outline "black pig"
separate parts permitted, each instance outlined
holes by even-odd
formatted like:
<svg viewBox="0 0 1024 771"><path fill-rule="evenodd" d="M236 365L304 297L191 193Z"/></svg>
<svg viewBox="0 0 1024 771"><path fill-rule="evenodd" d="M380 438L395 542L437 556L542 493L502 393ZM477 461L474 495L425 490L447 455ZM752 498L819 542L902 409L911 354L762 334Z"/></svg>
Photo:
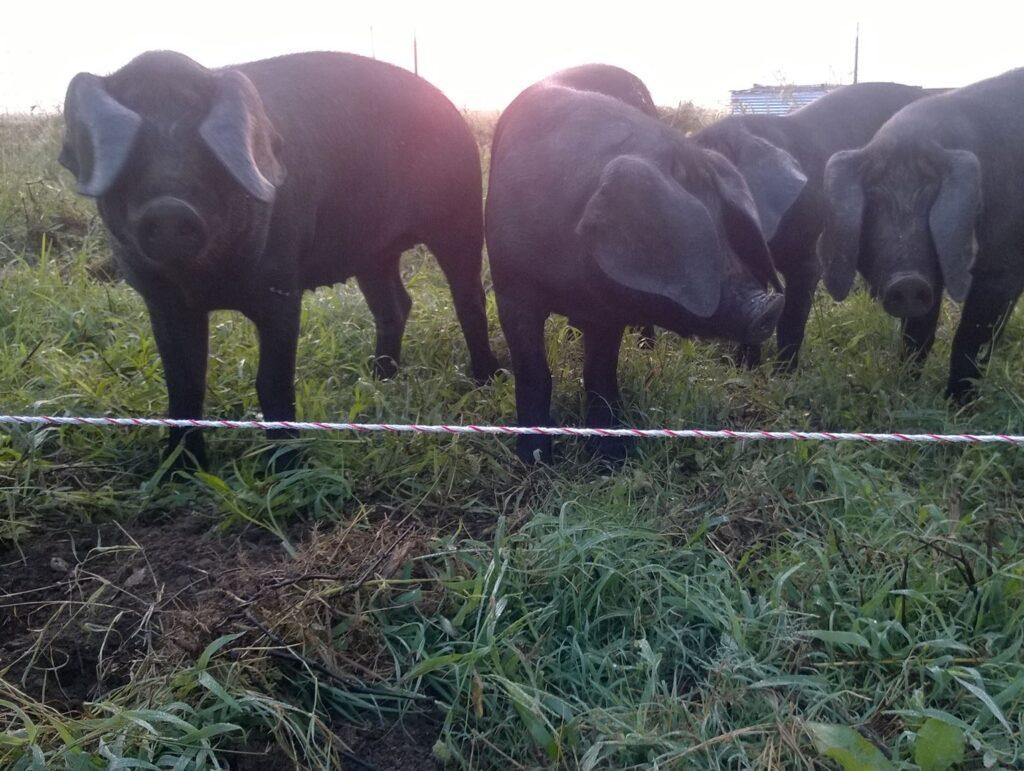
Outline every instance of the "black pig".
<svg viewBox="0 0 1024 771"><path fill-rule="evenodd" d="M644 82L634 74L624 69L612 65L593 63L569 68L560 71L546 78L543 83L560 85L579 90L604 94L636 108L652 117L658 117L658 112L648 88Z"/></svg>
<svg viewBox="0 0 1024 771"><path fill-rule="evenodd" d="M501 117L496 132L486 216L487 245L500 318L511 352L520 425L550 425L551 378L545 352L544 323L550 313L562 314L582 330L585 351L584 382L588 397L587 424L600 427L611 425L619 398L616 371L622 335L626 325L655 324L680 334L718 336L757 344L774 330L784 299L769 288L776 280L751 195L739 172L720 154L699 148L677 131L614 98L541 81L519 95ZM550 460L550 437L522 436L516 448L522 460ZM622 455L622 442L604 441L601 451L612 456Z"/></svg>
<svg viewBox="0 0 1024 771"><path fill-rule="evenodd" d="M411 301L399 276L401 252L423 242L433 251L447 277L469 349L474 377L483 381L498 367L489 345L481 278L482 224L481 172L477 147L459 112L436 88L405 70L355 55L322 52L293 55L211 70L176 52L148 52L106 78L82 72L70 82L65 106L66 134L60 162L77 176L79 193L96 198L99 211L113 238L115 254L129 282L145 299L164 368L171 418L201 417L206 377L209 312L215 309L239 310L256 324L261 348L256 387L264 417L270 421L295 418L294 373L302 292L355 277L375 318L377 334L375 371L381 377L394 373ZM205 454L200 434L171 431L172 450L185 436L186 448L202 464Z"/></svg>
<svg viewBox="0 0 1024 771"><path fill-rule="evenodd" d="M727 156L743 174L755 200L774 263L785 280L785 305L777 331L779 364L784 370L796 367L812 300L822 270L814 248L823 226L824 214L822 186L825 164L835 152L865 145L880 126L901 108L925 95L922 88L892 83L862 83L839 88L789 115L735 115L727 117L693 135L696 141ZM760 361L760 346L741 346L740 359L748 366Z"/></svg>
<svg viewBox="0 0 1024 771"><path fill-rule="evenodd" d="M840 301L848 295L858 270L887 313L902 320L903 343L909 356L917 361L926 357L934 341L943 288L954 301L965 301L952 348L947 395L963 402L971 393L972 382L1024 287L1024 68L962 88L916 101L893 116L863 149L840 152L830 159L824 175L828 214L820 242L826 289Z"/></svg>

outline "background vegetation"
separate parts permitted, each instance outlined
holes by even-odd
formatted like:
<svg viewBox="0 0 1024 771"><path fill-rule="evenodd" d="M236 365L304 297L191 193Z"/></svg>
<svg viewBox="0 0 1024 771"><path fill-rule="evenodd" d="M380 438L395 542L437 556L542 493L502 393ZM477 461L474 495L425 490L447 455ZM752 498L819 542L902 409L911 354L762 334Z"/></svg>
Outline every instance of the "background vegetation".
<svg viewBox="0 0 1024 771"><path fill-rule="evenodd" d="M433 762L476 768L795 768L840 763L846 768L1015 768L1022 762L1024 597L1024 452L1006 447L923 447L645 441L622 468L602 471L581 443L560 440L555 467L524 469L504 441L476 437L311 436L301 440L305 462L286 474L265 473L260 435L211 434L211 471L159 482L160 435L150 430L13 429L0 437L0 765L6 768L312 768L417 768ZM92 205L75 197L55 163L60 133L56 118L0 120L0 413L159 415L165 408L161 372L143 304L114 274ZM1015 317L974 404L957 412L940 397L956 310L948 309L935 354L917 377L897 357L895 325L861 293L842 305L818 298L802 368L792 377L735 368L728 347L661 335L653 352L626 341L621 371L630 425L1023 432L1021 317ZM475 389L446 286L430 255L416 249L403 262L414 304L400 377L379 383L369 375L374 326L355 286L320 291L306 299L299 355L298 405L301 418L504 423L514 416L511 378ZM243 318L225 312L214 316L208 414L256 417L254 334ZM548 335L560 421L581 422L580 343L561 320L552 320ZM685 105L667 117L686 127L703 118ZM470 116L485 150L493 116ZM507 357L492 309L493 343Z"/></svg>

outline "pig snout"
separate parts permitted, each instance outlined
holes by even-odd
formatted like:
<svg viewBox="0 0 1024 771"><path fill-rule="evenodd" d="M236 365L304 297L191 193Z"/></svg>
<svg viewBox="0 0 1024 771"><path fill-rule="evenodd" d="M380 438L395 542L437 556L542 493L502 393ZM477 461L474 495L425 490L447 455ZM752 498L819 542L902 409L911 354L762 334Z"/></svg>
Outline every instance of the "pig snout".
<svg viewBox="0 0 1024 771"><path fill-rule="evenodd" d="M764 292L753 298L749 302L746 327L743 333L743 342L749 344L759 344L764 341L774 333L784 307L785 297L781 294L770 292Z"/></svg>
<svg viewBox="0 0 1024 771"><path fill-rule="evenodd" d="M913 318L922 316L930 310L934 301L934 293L930 282L922 275L918 273L901 273L892 277L883 290L881 296L883 307L888 314L898 318Z"/></svg>
<svg viewBox="0 0 1024 771"><path fill-rule="evenodd" d="M207 228L201 216L194 207L182 199L166 196L150 201L142 210L138 218L136 229L137 240L144 254L152 260L162 262L186 260L198 256L207 243Z"/></svg>

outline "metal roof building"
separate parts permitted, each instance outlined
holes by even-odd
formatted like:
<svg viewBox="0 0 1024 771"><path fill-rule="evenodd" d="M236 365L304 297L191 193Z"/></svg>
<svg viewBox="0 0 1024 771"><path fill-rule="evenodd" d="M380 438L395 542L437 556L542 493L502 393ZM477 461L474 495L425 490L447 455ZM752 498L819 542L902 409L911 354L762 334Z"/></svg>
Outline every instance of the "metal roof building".
<svg viewBox="0 0 1024 771"><path fill-rule="evenodd" d="M768 86L756 84L752 88L741 90L731 90L730 95L731 114L759 114L782 115L787 114L814 101L839 86L832 84Z"/></svg>

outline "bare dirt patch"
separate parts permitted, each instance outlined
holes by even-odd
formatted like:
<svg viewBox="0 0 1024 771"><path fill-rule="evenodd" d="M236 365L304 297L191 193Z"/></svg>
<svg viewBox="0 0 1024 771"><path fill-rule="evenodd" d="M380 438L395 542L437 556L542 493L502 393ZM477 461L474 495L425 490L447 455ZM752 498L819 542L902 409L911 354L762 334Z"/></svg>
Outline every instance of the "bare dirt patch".
<svg viewBox="0 0 1024 771"><path fill-rule="evenodd" d="M417 769L425 771L444 767L433 755L433 746L437 741L441 728L440 724L422 717L411 717L390 725L365 728L347 727L339 730L340 737L352 749L349 757L351 768L366 767L390 771L398 771L402 769Z"/></svg>
<svg viewBox="0 0 1024 771"><path fill-rule="evenodd" d="M375 603L388 604L415 585L420 588L419 609L440 599L427 566L415 557L432 549L438 531L487 533L494 522L412 516L377 510L364 512L345 523L300 524L288 532L294 555L269 533L255 528L224 532L213 519L194 513L131 525L108 523L46 532L0 551L0 677L35 699L66 713L88 713L90 702L105 698L115 688L192 665L211 642L230 633L239 637L218 653L258 673L280 668L292 680L311 674L341 691L396 693L393 666L370 609ZM403 720L383 725L375 712L358 724L325 716L339 741L337 746L352 768L396 769L437 767L432 751L441 727L432 721L430 698L412 696ZM271 738L255 734L231 753L233 768L290 768L293 764Z"/></svg>
<svg viewBox="0 0 1024 771"><path fill-rule="evenodd" d="M214 589L227 581L241 592L256 563L268 569L284 559L281 547L257 531L228 537L211 530L210 521L190 513L158 525L123 527L113 524L80 527L45 533L24 544L0 552L0 627L6 631L0 644L0 672L29 694L55 706L72 709L110 689L127 683L139 663L161 646L166 622L181 614L208 615L214 606L224 608L224 594ZM192 624L193 634L179 641L187 651L209 631L200 624Z"/></svg>
<svg viewBox="0 0 1024 771"><path fill-rule="evenodd" d="M349 676L365 681L385 680L391 673L372 626L358 623L362 591L388 591L387 582L415 553L424 551L432 531L410 519L381 515L327 528L308 525L291 535L297 553L290 556L276 539L257 528L228 534L217 529L210 520L191 513L156 524L84 526L46 534L0 552L0 675L33 697L71 711L130 680L145 668L194 661L208 644L223 634L242 632L239 645L259 642L270 658L292 663L312 662L322 675L344 681ZM351 617L342 654L330 630L344 617Z"/></svg>

